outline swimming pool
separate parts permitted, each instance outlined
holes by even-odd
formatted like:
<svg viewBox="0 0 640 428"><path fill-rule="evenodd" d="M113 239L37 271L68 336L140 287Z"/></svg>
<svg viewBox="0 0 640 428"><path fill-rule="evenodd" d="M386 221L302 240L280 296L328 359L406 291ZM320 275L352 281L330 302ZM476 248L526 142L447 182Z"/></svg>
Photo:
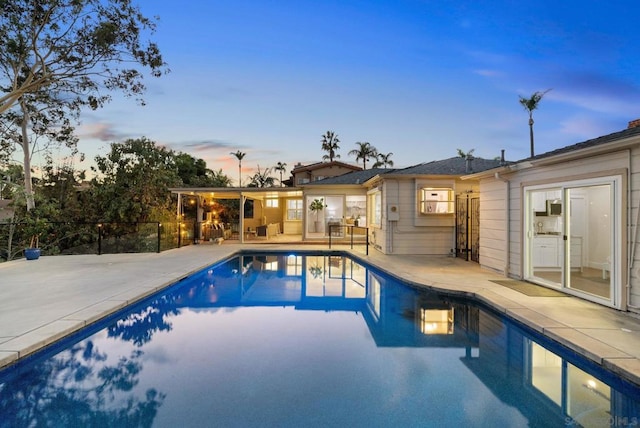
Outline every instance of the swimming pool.
<svg viewBox="0 0 640 428"><path fill-rule="evenodd" d="M265 253L244 254L195 274L163 292L59 344L0 373L0 426L11 426L293 426L579 426L637 425L640 397L639 390L472 302L413 289L355 260L342 255Z"/></svg>

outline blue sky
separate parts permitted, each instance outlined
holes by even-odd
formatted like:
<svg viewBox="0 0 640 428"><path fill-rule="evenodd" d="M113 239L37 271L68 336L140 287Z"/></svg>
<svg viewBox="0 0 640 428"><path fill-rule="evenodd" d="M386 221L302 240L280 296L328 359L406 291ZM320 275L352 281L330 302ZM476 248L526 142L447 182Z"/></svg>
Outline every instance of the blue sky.
<svg viewBox="0 0 640 428"><path fill-rule="evenodd" d="M105 154L111 142L146 136L158 143L205 160L211 169L224 171L237 183L237 161L229 152L244 151L243 181L256 170L284 162L289 170L298 162L305 164L322 160L321 135L331 129L340 137L340 160L355 164L355 159L347 153L365 140L384 153L392 152L396 168L455 156L457 147L485 158L495 158L503 148L509 161L529 157L528 115L517 98L550 89L534 113L536 154L624 129L629 121L640 117L640 33L632 16L637 12L637 0L602 1L489 1L347 0L209 1L201 2L156 0L140 2L144 14L161 18L154 38L172 72L158 79L147 77L146 107L118 97L103 110L84 114L79 149L87 155L86 167L96 154Z"/></svg>

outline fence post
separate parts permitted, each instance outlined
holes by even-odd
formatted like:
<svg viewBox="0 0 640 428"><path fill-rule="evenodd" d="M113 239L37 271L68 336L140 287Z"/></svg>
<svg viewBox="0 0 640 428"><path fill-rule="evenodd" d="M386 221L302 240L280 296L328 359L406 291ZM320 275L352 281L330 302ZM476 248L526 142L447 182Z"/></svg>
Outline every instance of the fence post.
<svg viewBox="0 0 640 428"><path fill-rule="evenodd" d="M353 249L354 235L354 226L351 226L350 243L350 248Z"/></svg>
<svg viewBox="0 0 640 428"><path fill-rule="evenodd" d="M366 240L365 238L366 246L366 255L369 255L369 247L368 232L368 228L369 227L365 228L365 232Z"/></svg>
<svg viewBox="0 0 640 428"><path fill-rule="evenodd" d="M161 251L161 224L159 221L157 224L157 253L160 253Z"/></svg>
<svg viewBox="0 0 640 428"><path fill-rule="evenodd" d="M99 224L98 225L98 255L101 255L102 251L101 247L102 241L102 229L103 225L101 223Z"/></svg>

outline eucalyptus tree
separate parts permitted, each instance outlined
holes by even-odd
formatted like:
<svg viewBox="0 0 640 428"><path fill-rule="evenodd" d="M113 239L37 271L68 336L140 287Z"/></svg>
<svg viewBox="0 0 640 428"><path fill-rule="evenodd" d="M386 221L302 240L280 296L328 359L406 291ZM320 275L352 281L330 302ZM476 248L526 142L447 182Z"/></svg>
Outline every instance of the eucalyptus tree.
<svg viewBox="0 0 640 428"><path fill-rule="evenodd" d="M232 155L236 157L239 163L239 174L238 187L242 187L241 182L241 178L242 160L246 155L247 154L238 150L234 153L229 153Z"/></svg>
<svg viewBox="0 0 640 428"><path fill-rule="evenodd" d="M529 117L530 139L530 147L531 157L535 156L534 155L534 136L533 127L534 123L533 116L533 111L537 109L540 102L546 93L552 89L549 89L545 91L540 91L534 92L530 98L519 96L519 102L528 113Z"/></svg>
<svg viewBox="0 0 640 428"><path fill-rule="evenodd" d="M386 154L378 153L376 157L376 161L373 165L372 167L375 168L380 168L393 167L394 163L393 160L390 159L393 154L394 153L390 152Z"/></svg>
<svg viewBox="0 0 640 428"><path fill-rule="evenodd" d="M340 155L336 153L339 148L339 143L340 141L337 134L332 131L327 131L322 137L321 144L322 142L322 150L327 152L327 154L323 155L323 160L328 160L332 163L334 159L340 158Z"/></svg>
<svg viewBox="0 0 640 428"><path fill-rule="evenodd" d="M97 175L92 181L96 211L102 214L101 221L114 222L134 222L157 221L159 217L171 217L173 212L171 195L168 188L182 184L176 170L174 153L146 138L139 138L111 144L110 151L105 156L95 156L95 166L91 168Z"/></svg>
<svg viewBox="0 0 640 428"><path fill-rule="evenodd" d="M286 171L286 167L287 165L286 163L278 162L276 166L275 165L274 170L279 172L280 178L280 182L281 188L283 185L283 181L282 177L284 172Z"/></svg>
<svg viewBox="0 0 640 428"><path fill-rule="evenodd" d="M157 45L146 40L155 30L155 21L143 16L138 7L130 0L0 0L0 114L7 114L3 119L11 129L4 131L3 138L8 138L23 149L23 164L25 172L25 189L28 210L34 208L33 193L30 182L31 159L30 146L35 144L35 139L48 136L46 129L59 131L55 138L72 147L75 143L70 119L76 119L83 108L98 109L110 100L110 92L116 90L136 98L139 103L144 104L142 96L146 90L139 67L149 68L152 76L158 77L167 70Z"/></svg>
<svg viewBox="0 0 640 428"><path fill-rule="evenodd" d="M350 151L348 154L356 157L356 162L361 159L363 162L363 169L366 169L366 164L367 160L376 158L378 154L377 149L368 142L356 142L357 148Z"/></svg>

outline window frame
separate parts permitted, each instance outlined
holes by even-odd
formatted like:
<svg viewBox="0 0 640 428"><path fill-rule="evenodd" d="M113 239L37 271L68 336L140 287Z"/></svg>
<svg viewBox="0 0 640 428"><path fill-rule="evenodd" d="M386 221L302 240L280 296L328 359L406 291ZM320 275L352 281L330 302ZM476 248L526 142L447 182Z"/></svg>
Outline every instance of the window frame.
<svg viewBox="0 0 640 428"><path fill-rule="evenodd" d="M453 188L449 187L420 187L418 191L418 210L419 214L428 216L435 215L455 215L455 192ZM445 199L441 199L444 194ZM430 199L429 196L436 199Z"/></svg>
<svg viewBox="0 0 640 428"><path fill-rule="evenodd" d="M301 198L299 199L287 199L286 208L286 221L302 221L304 213L304 206L303 199ZM296 206L291 207L291 203L295 203ZM295 213L293 218L290 214Z"/></svg>

